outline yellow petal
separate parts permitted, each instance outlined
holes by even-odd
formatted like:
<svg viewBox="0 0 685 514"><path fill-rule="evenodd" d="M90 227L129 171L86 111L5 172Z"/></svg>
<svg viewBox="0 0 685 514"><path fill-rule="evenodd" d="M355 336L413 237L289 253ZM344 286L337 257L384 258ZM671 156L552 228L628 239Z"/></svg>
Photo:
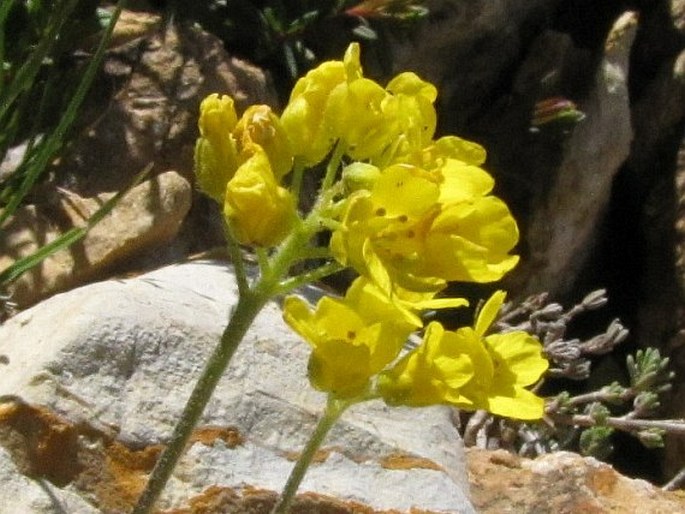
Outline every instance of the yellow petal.
<svg viewBox="0 0 685 514"><path fill-rule="evenodd" d="M488 403L487 410L494 414L511 418L525 420L534 420L541 419L544 414L544 399L527 390L521 388L517 388L512 396L492 396L488 398Z"/></svg>
<svg viewBox="0 0 685 514"><path fill-rule="evenodd" d="M542 354L542 346L539 341L526 332L518 331L501 334L494 334L487 337L486 342L491 351L496 354L499 361L516 376L516 384L522 386L531 385L538 381L547 369L549 364Z"/></svg>
<svg viewBox="0 0 685 514"><path fill-rule="evenodd" d="M360 54L361 52L359 43L353 42L347 47L343 60L345 67L345 72L347 77L347 81L350 82L362 78L363 73L360 61Z"/></svg>
<svg viewBox="0 0 685 514"><path fill-rule="evenodd" d="M299 79L292 91L290 99L283 112L280 119L283 127L289 138L293 154L301 160L306 166L312 166L321 162L328 153L335 141L328 127L323 123L324 109L331 91L338 85L345 82L346 78L344 64L340 61L327 61L307 73L303 78Z"/></svg>
<svg viewBox="0 0 685 514"><path fill-rule="evenodd" d="M444 136L436 141L433 147L427 151L435 153L435 157L455 159L475 166L479 166L485 162L487 153L484 148L476 143L454 136Z"/></svg>
<svg viewBox="0 0 685 514"><path fill-rule="evenodd" d="M471 200L475 197L480 197L488 194L494 186L494 179L486 171L479 167L470 165L454 159L449 159L438 169L444 178L444 182L440 185L440 202L444 204L448 204Z"/></svg>
<svg viewBox="0 0 685 514"><path fill-rule="evenodd" d="M384 100L390 95L380 85L369 79L360 78L351 82L338 85L331 92L327 101L323 117L324 126L330 127L331 138L342 140L346 146L347 154L356 160L366 160L380 153L395 140L397 132L395 121L392 116L388 116L383 107Z"/></svg>
<svg viewBox="0 0 685 514"><path fill-rule="evenodd" d="M234 132L235 138L240 141L243 148L250 149L257 145L263 149L268 157L276 180L279 181L292 169L293 157L288 137L278 117L265 105L253 105L246 110L236 126Z"/></svg>
<svg viewBox="0 0 685 514"><path fill-rule="evenodd" d="M254 154L240 166L227 186L224 207L224 213L238 241L245 244L267 247L273 247L284 239L296 220L297 216L293 199L289 191L279 186L273 176L268 158L263 150L255 144Z"/></svg>
<svg viewBox="0 0 685 514"><path fill-rule="evenodd" d="M313 317L310 307L302 298L295 296L289 296L284 300L283 309L283 316L288 325L300 335L307 342L314 345L318 339L318 331L314 328Z"/></svg>
<svg viewBox="0 0 685 514"><path fill-rule="evenodd" d="M432 84L426 81L422 80L419 76L412 72L403 72L393 78L386 87L389 91L395 94L402 94L410 96L418 96L423 98L427 101L433 103L437 98L437 88Z"/></svg>
<svg viewBox="0 0 685 514"><path fill-rule="evenodd" d="M487 332L489 328L495 320L506 298L506 291L498 290L487 300L478 313L474 329L477 334L481 337Z"/></svg>
<svg viewBox="0 0 685 514"><path fill-rule="evenodd" d="M200 135L196 143L194 161L198 188L203 192L222 204L227 183L233 176L238 166L238 154L237 145L232 133L237 121L233 99L224 95L212 94L205 98L201 104L200 109L199 125Z"/></svg>
<svg viewBox="0 0 685 514"><path fill-rule="evenodd" d="M399 217L404 216L414 218L422 215L436 204L440 195L440 187L433 176L416 167L407 165L394 165L383 170L375 185L372 193L373 201L377 208L375 215L382 217Z"/></svg>

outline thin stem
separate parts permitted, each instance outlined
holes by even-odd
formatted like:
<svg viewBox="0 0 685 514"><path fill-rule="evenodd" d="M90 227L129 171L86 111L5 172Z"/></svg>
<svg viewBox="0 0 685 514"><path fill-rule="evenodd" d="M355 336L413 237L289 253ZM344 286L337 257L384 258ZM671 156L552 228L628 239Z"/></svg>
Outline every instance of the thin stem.
<svg viewBox="0 0 685 514"><path fill-rule="evenodd" d="M241 250L239 245L235 238L234 238L230 227L225 219L223 219L224 232L229 253L235 272L239 295L242 296L248 292L249 286L246 269Z"/></svg>
<svg viewBox="0 0 685 514"><path fill-rule="evenodd" d="M484 410L477 410L470 418L467 423L464 432L463 439L465 446L475 446L477 443L478 433L486 423L490 417L489 413Z"/></svg>
<svg viewBox="0 0 685 514"><path fill-rule="evenodd" d="M263 274L268 273L270 266L268 250L262 247L255 248L255 253L257 257L257 261L260 269Z"/></svg>
<svg viewBox="0 0 685 514"><path fill-rule="evenodd" d="M327 202L318 202L305 220L297 224L290 234L267 262L260 266L261 275L258 281L250 289L244 269L239 280L240 296L237 304L219 344L210 357L195 387L173 432L169 443L160 457L140 498L132 514L146 514L150 513L182 454L186 444L196 424L203 412L219 380L223 374L238 346L259 312L269 300L279 293L282 287L281 283L295 261L301 260L300 254L306 250L313 235L320 230L318 222L321 210L327 207ZM229 247L235 260L234 266L242 266L242 261L236 241L229 236ZM347 404L333 410L338 418ZM312 273L309 277L312 281L316 275Z"/></svg>
<svg viewBox="0 0 685 514"><path fill-rule="evenodd" d="M290 190L292 195L295 200L295 205L299 205L300 196L301 190L305 167L301 159L296 157L293 166L292 177L291 181Z"/></svg>
<svg viewBox="0 0 685 514"><path fill-rule="evenodd" d="M289 476L281 496L271 512L271 514L287 514L297 491L316 453L321 446L331 428L332 428L346 409L357 401L344 400L336 399L329 396L325 411L305 447Z"/></svg>
<svg viewBox="0 0 685 514"><path fill-rule="evenodd" d="M345 267L336 261L333 261L325 264L313 270L283 281L278 290L278 294L286 294L297 288L316 281L320 280L325 277L338 272L345 268Z"/></svg>
<svg viewBox="0 0 685 514"><path fill-rule="evenodd" d="M333 184L343 156L348 146L344 144L342 140L338 140L326 168L326 172L322 183L321 190L324 194Z"/></svg>
<svg viewBox="0 0 685 514"><path fill-rule="evenodd" d="M265 295L245 294L240 296L235 309L219 343L207 363L186 404L183 412L173 432L168 445L162 453L132 514L146 514L150 513L183 452L187 442L196 424L203 412L217 384L239 344L253 321L270 297Z"/></svg>
<svg viewBox="0 0 685 514"><path fill-rule="evenodd" d="M300 256L300 261L312 260L315 259L324 260L329 259L332 257L330 248L327 246L312 246L311 248L303 249Z"/></svg>
<svg viewBox="0 0 685 514"><path fill-rule="evenodd" d="M591 415L569 415L547 414L554 422L569 426L590 427L602 424L623 431L630 432L648 429L658 429L663 430L669 433L681 434L685 434L685 420L680 419L666 420L639 419L620 417L610 417L603 419L601 423L597 422Z"/></svg>
<svg viewBox="0 0 685 514"><path fill-rule="evenodd" d="M618 395L614 393L601 390L577 395L570 398L568 400L565 404L575 406L586 403L599 402L610 402L618 397L621 401L626 401L634 397L636 394L632 389L626 388L624 393Z"/></svg>

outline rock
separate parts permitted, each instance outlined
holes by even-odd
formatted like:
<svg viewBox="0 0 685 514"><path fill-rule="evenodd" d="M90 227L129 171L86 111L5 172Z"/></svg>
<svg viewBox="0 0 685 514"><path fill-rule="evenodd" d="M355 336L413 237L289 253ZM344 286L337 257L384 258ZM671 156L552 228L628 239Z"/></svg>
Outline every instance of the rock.
<svg viewBox="0 0 685 514"><path fill-rule="evenodd" d="M663 2L641 15L641 29L635 42L631 63L633 77L631 81L632 116L635 138L630 154L615 183L612 212L605 245L610 258L610 293L625 304L626 320L637 347L656 347L671 359L671 366L676 373L672 395L663 400L665 417L682 418L685 414L685 303L685 263L682 258L685 253L685 171L683 130L685 126L685 53L683 3L674 0ZM664 479L668 480L685 466L685 438L673 436L668 438L664 458Z"/></svg>
<svg viewBox="0 0 685 514"><path fill-rule="evenodd" d="M531 37L557 9L558 0L532 0L523 3L509 0L494 2L486 0L472 0L467 3L444 0L430 0L424 3L429 12L428 22L410 37L393 38L391 45L391 75L408 70L412 70L437 86L439 93L439 105L441 112L438 119L445 130L455 131L465 136L464 129L468 130L469 121L479 114L492 99L495 91L500 89L503 76L510 73L511 67L522 58Z"/></svg>
<svg viewBox="0 0 685 514"><path fill-rule="evenodd" d="M275 104L277 100L268 76L264 71L226 53L220 40L195 26L162 23L159 17L144 13L125 13L113 40L120 45L110 48L104 62L104 71L93 86L92 101L85 110L79 134L60 163L59 172L63 183L79 194L90 195L106 190L117 190L124 186L136 172L150 163L155 163L155 169L173 169L192 181L192 159L197 130L199 103L210 93L228 94L235 98L237 110L241 111L253 103Z"/></svg>
<svg viewBox="0 0 685 514"><path fill-rule="evenodd" d="M39 514L61 514L67 512L71 514L97 514L99 511L82 498L70 490L57 487L47 480L39 478L35 479L28 478L20 473L8 452L0 447L0 487L3 492L2 512L8 514L21 514L29 512Z"/></svg>
<svg viewBox="0 0 685 514"><path fill-rule="evenodd" d="M533 460L518 457L503 450L489 451L478 449L468 449L467 453L473 505L480 514L499 514L505 512L515 512L519 514L547 513L572 514L578 513L597 514L622 513L668 514L685 511L685 493L665 492L642 480L631 479L621 475L609 465L590 457L585 458L570 452L558 452L541 456Z"/></svg>
<svg viewBox="0 0 685 514"><path fill-rule="evenodd" d="M8 286L7 291L14 302L23 308L53 293L65 290L102 277L115 267L149 252L163 254L163 248L177 233L190 207L191 192L189 183L175 172L169 171L150 179L134 188L120 200L119 204L79 242L50 256ZM20 258L30 255L74 226L84 226L87 220L113 193L103 193L92 198L83 198L64 190L52 202L39 205L30 205L19 208L0 231L0 269L4 269Z"/></svg>
<svg viewBox="0 0 685 514"><path fill-rule="evenodd" d="M0 442L18 462L27 462L21 472L32 473L31 457L38 449L51 457L41 473L99 507L102 512L123 512L131 506L172 427L208 355L223 330L230 307L236 300L236 287L230 267L213 261L195 261L164 268L135 278L93 284L55 296L9 319L0 329L0 354L3 358L0 393L5 410L0 412ZM308 386L306 367L309 350L283 323L278 305L270 303L259 316L220 383L158 506L166 511L188 512L199 505L219 505L214 512L246 512L247 506L267 513L323 407L325 396ZM425 512L474 512L467 498L468 489L462 447L448 408L391 409L376 401L352 407L331 433L301 488L304 512L408 512L413 508ZM63 461L76 461L82 466L64 470ZM53 434L72 434L69 445Z"/></svg>
<svg viewBox="0 0 685 514"><path fill-rule="evenodd" d="M560 164L548 181L549 187L541 195L532 197L530 218L523 236L527 250L527 256L517 274L517 280L524 284L521 288L527 295L546 290L553 295L566 294L571 290L596 244L601 223L608 209L613 179L629 154L633 135L628 90L629 55L637 27L637 15L633 12L626 12L616 20L606 40L604 55L597 69L594 85L587 99L578 108L586 114L585 119L574 128L564 145Z"/></svg>

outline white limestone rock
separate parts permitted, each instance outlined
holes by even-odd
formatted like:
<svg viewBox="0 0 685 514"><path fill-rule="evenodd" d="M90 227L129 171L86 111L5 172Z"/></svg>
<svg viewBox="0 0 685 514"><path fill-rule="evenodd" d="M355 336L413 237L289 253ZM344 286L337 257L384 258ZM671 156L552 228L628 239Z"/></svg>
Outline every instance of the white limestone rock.
<svg viewBox="0 0 685 514"><path fill-rule="evenodd" d="M65 513L74 514L98 514L98 510L89 504L75 493L71 491L58 488L47 480L30 479L21 474L7 451L0 447L0 491L2 491L2 499L0 503L0 511L4 514L61 514Z"/></svg>
<svg viewBox="0 0 685 514"><path fill-rule="evenodd" d="M16 316L0 327L0 355L6 356L0 377L0 395L15 395L27 402L47 407L68 418L118 433L116 439L133 447L146 447L166 440L206 359L223 330L238 291L230 267L217 262L197 261L167 267L132 279L110 281L89 285L54 297ZM282 321L280 309L275 303L267 306L249 331L208 406L201 424L237 429L244 442L232 448L219 439L208 445L195 442L181 461L160 502L160 508L179 508L211 485L239 489L246 486L275 491L281 490L293 462L286 457L301 450L321 411L326 396L311 389L305 374L309 348ZM463 448L447 408L392 409L377 401L350 408L324 444L329 458L312 467L299 492L310 491L368 505L375 509L396 509L407 513L412 507L432 512L474 512L467 497L468 488ZM389 465L398 456L410 465Z"/></svg>

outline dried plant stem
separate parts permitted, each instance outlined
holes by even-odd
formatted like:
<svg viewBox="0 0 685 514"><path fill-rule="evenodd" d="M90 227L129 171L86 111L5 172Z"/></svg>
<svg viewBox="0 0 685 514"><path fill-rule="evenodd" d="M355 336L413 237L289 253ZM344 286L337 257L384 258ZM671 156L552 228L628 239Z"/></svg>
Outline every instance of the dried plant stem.
<svg viewBox="0 0 685 514"><path fill-rule="evenodd" d="M600 390L574 396L568 399L565 403L566 405L573 406L596 402L610 402L616 399L616 395L617 394ZM631 389L626 389L625 392L620 395L620 400L626 400L632 398L638 394Z"/></svg>
<svg viewBox="0 0 685 514"><path fill-rule="evenodd" d="M557 423L569 426L590 427L600 425L605 425L622 431L631 432L648 429L658 429L674 434L685 435L685 420L680 419L666 420L638 419L623 417L607 417L600 422L591 416L578 414L574 415L548 414L547 417Z"/></svg>

